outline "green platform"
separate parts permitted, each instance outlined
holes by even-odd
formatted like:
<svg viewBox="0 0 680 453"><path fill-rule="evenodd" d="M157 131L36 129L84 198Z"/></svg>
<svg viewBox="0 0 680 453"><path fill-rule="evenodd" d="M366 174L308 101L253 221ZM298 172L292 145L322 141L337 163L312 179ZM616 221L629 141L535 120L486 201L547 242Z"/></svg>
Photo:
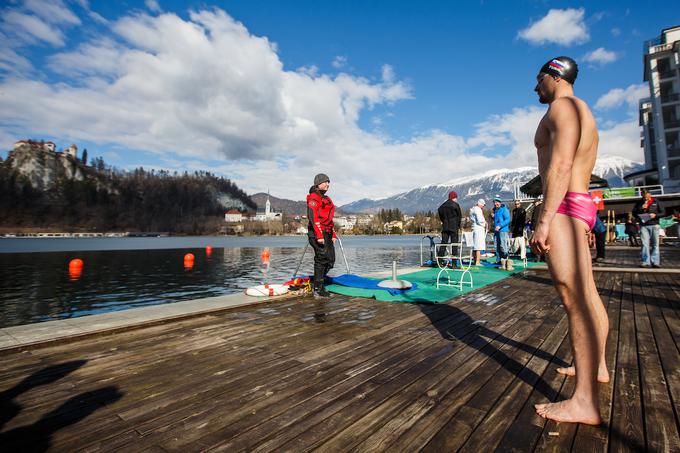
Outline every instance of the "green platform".
<svg viewBox="0 0 680 453"><path fill-rule="evenodd" d="M356 297L374 298L380 301L422 303L437 303L446 301L471 291L475 290L523 271L524 268L520 260L513 261L515 267L515 271L507 271L494 267L484 266L474 267L470 267L474 286L464 285L462 291L456 287L436 286L436 279L440 268L430 268L407 274L399 275L399 279L405 280L417 284L417 289L397 295L391 295L388 291L371 289L356 288L339 285L330 285L326 288L333 293ZM462 272L451 273L452 278L459 278ZM529 262L527 266L529 268L540 263ZM445 282L444 274L439 282ZM379 281L384 279L374 279Z"/></svg>

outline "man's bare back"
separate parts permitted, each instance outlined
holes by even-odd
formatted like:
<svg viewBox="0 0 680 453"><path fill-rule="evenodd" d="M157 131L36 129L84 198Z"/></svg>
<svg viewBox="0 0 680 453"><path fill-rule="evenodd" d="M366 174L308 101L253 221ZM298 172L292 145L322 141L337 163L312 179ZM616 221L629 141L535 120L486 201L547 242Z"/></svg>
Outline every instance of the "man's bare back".
<svg viewBox="0 0 680 453"><path fill-rule="evenodd" d="M552 141L555 129L554 120L550 115L553 108L567 109L575 112L579 124L570 126L579 128L580 136L572 164L571 178L567 190L571 192L587 192L591 175L596 161L599 138L595 120L590 110L585 102L574 96L565 96L553 102L539 124L534 139L537 150L539 173L543 182L543 189L545 190L546 171L549 165L552 151Z"/></svg>

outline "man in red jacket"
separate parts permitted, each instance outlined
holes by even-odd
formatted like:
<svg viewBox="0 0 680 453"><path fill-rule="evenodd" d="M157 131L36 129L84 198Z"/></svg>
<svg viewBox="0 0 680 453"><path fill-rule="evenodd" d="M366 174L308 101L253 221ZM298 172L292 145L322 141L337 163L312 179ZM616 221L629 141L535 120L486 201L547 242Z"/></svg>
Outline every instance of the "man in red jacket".
<svg viewBox="0 0 680 453"><path fill-rule="evenodd" d="M334 264L335 260L335 253L334 244L336 240L333 219L335 207L331 199L325 195L330 185L330 178L324 174L317 174L314 179L314 185L310 188L307 196L308 228L309 243L315 251L314 264L314 277L313 286L315 298L325 298L331 295L325 288L324 283L325 277Z"/></svg>

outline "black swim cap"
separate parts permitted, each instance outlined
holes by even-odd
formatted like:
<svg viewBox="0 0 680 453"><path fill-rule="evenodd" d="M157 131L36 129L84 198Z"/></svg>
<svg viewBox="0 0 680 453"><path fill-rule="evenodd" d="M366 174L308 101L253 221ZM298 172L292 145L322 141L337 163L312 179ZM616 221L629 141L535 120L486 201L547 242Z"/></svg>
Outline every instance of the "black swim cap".
<svg viewBox="0 0 680 453"><path fill-rule="evenodd" d="M571 58L564 56L559 56L549 61L542 66L540 72L560 77L573 85L578 75L578 68L576 62Z"/></svg>

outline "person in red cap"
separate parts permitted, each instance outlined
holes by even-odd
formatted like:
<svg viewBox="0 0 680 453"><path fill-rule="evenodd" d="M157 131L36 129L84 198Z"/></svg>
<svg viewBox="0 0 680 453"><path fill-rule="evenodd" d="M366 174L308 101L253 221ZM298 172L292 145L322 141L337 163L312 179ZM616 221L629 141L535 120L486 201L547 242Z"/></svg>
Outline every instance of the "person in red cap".
<svg viewBox="0 0 680 453"><path fill-rule="evenodd" d="M333 268L335 260L335 251L334 244L337 237L335 232L333 219L335 210L335 206L330 198L326 194L330 186L330 178L325 174L321 173L314 176L314 183L311 187L307 196L308 228L308 239L315 252L314 263L313 294L315 298L323 298L330 297L330 293L325 289L324 282L329 270Z"/></svg>
<svg viewBox="0 0 680 453"><path fill-rule="evenodd" d="M444 244L452 243L454 244L459 242L459 232L461 220L461 212L459 204L457 202L458 197L456 191L451 191L448 196L448 200L443 203L438 209L438 214L442 224L442 230L441 234L442 238L441 243ZM439 247L438 252L438 256L444 256L447 247ZM453 247L451 251L453 256L457 255L457 248Z"/></svg>

